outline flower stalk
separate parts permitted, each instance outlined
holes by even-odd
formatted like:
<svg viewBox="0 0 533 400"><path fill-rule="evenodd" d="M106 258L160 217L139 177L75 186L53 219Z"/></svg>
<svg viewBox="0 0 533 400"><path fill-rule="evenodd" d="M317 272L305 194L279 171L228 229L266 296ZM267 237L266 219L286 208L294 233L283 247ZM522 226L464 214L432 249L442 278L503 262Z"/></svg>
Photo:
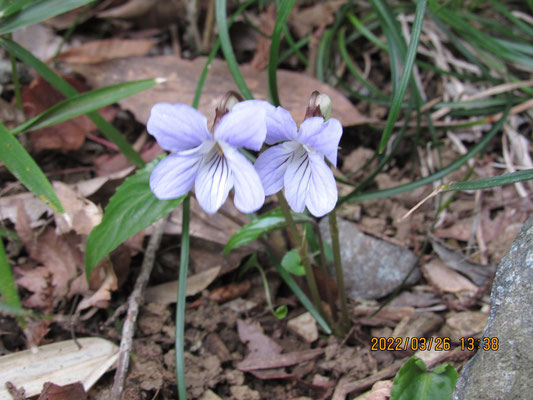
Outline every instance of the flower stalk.
<svg viewBox="0 0 533 400"><path fill-rule="evenodd" d="M334 208L328 215L332 245L337 285L341 308L341 318L339 322L338 327L341 332L347 332L350 326L350 321L348 315L347 302L343 274L342 262L340 250L339 233L337 222L336 212Z"/></svg>
<svg viewBox="0 0 533 400"><path fill-rule="evenodd" d="M296 244L299 255L303 266L304 266L307 283L311 294L311 297L315 306L321 315L330 323L330 316L325 311L323 307L315 278L306 248L300 244L302 244L302 239L292 215L288 204L285 198L281 192L278 192L277 197L282 211L287 222L288 231L292 242Z"/></svg>

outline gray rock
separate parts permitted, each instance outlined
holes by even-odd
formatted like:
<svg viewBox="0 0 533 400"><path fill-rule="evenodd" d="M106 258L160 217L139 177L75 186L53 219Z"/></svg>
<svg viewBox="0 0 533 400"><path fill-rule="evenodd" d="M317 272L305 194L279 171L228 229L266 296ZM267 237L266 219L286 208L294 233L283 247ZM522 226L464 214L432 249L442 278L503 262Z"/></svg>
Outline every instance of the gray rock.
<svg viewBox="0 0 533 400"><path fill-rule="evenodd" d="M354 223L342 219L338 219L339 236L345 283L347 295L354 298L367 299L375 299L383 297L391 293L400 285L416 261L416 256L409 250L379 239L374 238L361 232ZM320 222L320 229L325 240L331 244L328 218L323 218ZM413 284L420 278L420 273L417 266L406 283Z"/></svg>
<svg viewBox="0 0 533 400"><path fill-rule="evenodd" d="M497 338L499 346L498 351L487 351L479 350L461 371L453 397L454 400L499 400L506 399L519 400L533 399L533 228L533 216L530 216L512 245L510 250L502 260L496 272L492 287L491 300L491 307L487 324L483 332L483 338Z"/></svg>

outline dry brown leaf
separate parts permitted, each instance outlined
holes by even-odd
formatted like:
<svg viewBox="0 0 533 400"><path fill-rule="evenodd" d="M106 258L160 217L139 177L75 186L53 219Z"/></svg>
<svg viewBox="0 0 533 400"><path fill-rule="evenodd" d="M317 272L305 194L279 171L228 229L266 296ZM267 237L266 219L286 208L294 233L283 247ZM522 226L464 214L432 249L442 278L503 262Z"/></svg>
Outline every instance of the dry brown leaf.
<svg viewBox="0 0 533 400"><path fill-rule="evenodd" d="M469 280L462 275L449 268L439 259L435 259L422 265L422 271L426 279L434 286L443 292L456 293L465 292L476 292L478 288Z"/></svg>
<svg viewBox="0 0 533 400"><path fill-rule="evenodd" d="M31 258L44 266L34 268L18 268L17 270L20 276L17 280L17 284L34 293L24 302L27 307L49 308L51 300L53 307L69 293L70 282L83 272L83 256L80 249L80 239L77 235L71 234L58 236L52 227L48 227L44 233L30 242L25 243ZM54 298L49 299L49 292Z"/></svg>
<svg viewBox="0 0 533 400"><path fill-rule="evenodd" d="M119 102L123 108L131 110L139 121L146 124L152 107L155 103L164 102L191 104L201 72L205 64L206 57L199 57L191 61L180 59L174 56L160 56L156 57L136 57L125 60L114 60L97 65L73 64L73 68L84 76L93 87L99 87L131 80L159 77L168 78L167 82L141 94L130 97ZM339 92L328 85L302 73L283 70L279 70L277 75L280 99L283 106L290 111L295 121L301 122L304 117L310 94L315 90L330 96L333 106L331 117L338 119L344 126L358 125L367 123L367 118L360 114L353 104ZM206 115L209 121L213 121L215 108L227 91L237 89L224 60L215 59L210 67L199 104L199 110ZM249 65L241 65L240 69L251 91L257 99L268 99L268 92L266 71L258 72Z"/></svg>
<svg viewBox="0 0 533 400"><path fill-rule="evenodd" d="M322 26L326 26L332 23L335 19L336 11L347 1L343 0L331 0L329 1L319 2L309 7L304 8L300 7L296 12L292 12L289 18L289 22L295 30L299 38L302 38L312 33L315 28Z"/></svg>
<svg viewBox="0 0 533 400"><path fill-rule="evenodd" d="M276 17L276 7L273 2L269 7L268 5L266 12L261 13L261 24L260 31L265 34L259 35L259 37L255 47L255 53L253 58L250 63L252 67L259 71L267 67L270 53L271 35L274 28Z"/></svg>
<svg viewBox="0 0 533 400"><path fill-rule="evenodd" d="M54 181L53 186L65 211L64 214L55 213L55 219L57 232L61 234L70 232L72 230L81 235L89 235L93 228L101 222L103 211L92 202L80 196L68 185L58 181Z"/></svg>
<svg viewBox="0 0 533 400"><path fill-rule="evenodd" d="M144 39L122 39L115 38L109 39L97 40L85 43L79 46L73 47L59 54L58 60L74 63L98 63L109 60L114 59L145 55L155 44L152 40Z"/></svg>
<svg viewBox="0 0 533 400"><path fill-rule="evenodd" d="M149 302L167 304L175 303L177 298L176 296L178 289L178 281L173 281L150 287L147 288L144 295L145 300ZM187 278L186 296L193 296L205 289L214 281L219 274L221 267L217 266L191 276Z"/></svg>
<svg viewBox="0 0 533 400"><path fill-rule="evenodd" d="M43 386L43 390L39 396L38 400L87 400L87 394L85 391L81 382L77 382L63 386L57 385L51 382L46 382Z"/></svg>
<svg viewBox="0 0 533 400"><path fill-rule="evenodd" d="M209 299L216 302L220 303L228 301L243 296L250 291L251 285L249 281L243 281L241 282L231 283L225 286L212 290L209 294Z"/></svg>
<svg viewBox="0 0 533 400"><path fill-rule="evenodd" d="M33 227L38 223L40 217L46 212L52 213L50 208L46 206L44 202L39 199L32 193L22 193L10 196L0 197L0 220L6 219L10 221L14 224L17 224L19 206L23 208L25 214L29 220L29 224Z"/></svg>

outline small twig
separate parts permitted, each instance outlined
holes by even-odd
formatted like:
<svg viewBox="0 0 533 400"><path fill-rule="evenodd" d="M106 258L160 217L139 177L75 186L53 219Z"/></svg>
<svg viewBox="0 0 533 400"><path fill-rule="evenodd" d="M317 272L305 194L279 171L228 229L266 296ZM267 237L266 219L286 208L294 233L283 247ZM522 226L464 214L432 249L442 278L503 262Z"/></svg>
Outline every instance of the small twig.
<svg viewBox="0 0 533 400"><path fill-rule="evenodd" d="M143 300L142 295L152 271L155 260L155 253L159 247L166 223L166 217L156 223L145 253L140 273L138 277L133 291L128 300L128 309L122 332L122 336L118 361L118 364L110 397L111 400L120 400L129 364L129 361L136 321L140 306Z"/></svg>

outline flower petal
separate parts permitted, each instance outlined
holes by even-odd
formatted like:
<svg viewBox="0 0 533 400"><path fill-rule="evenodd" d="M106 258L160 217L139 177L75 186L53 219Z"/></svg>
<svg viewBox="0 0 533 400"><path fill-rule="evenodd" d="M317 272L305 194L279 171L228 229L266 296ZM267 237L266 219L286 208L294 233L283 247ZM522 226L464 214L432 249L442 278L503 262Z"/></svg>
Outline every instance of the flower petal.
<svg viewBox="0 0 533 400"><path fill-rule="evenodd" d="M198 172L195 184L195 191L196 197L201 207L208 213L215 213L220 208L227 198L229 192L233 185L233 178L226 159L217 146L214 146L212 150L205 156Z"/></svg>
<svg viewBox="0 0 533 400"><path fill-rule="evenodd" d="M198 151L188 151L186 154L180 153L171 154L158 163L152 172L150 179L150 187L155 196L159 199L163 200L177 198L188 192L192 187L196 177L198 169L201 164L202 158Z"/></svg>
<svg viewBox="0 0 533 400"><path fill-rule="evenodd" d="M244 147L252 150L259 151L265 139L266 133L265 116L266 114L264 106L260 105L258 101L245 101L236 104L229 113L223 116L218 124L215 128L214 136L216 140L221 140L229 144L233 147Z"/></svg>
<svg viewBox="0 0 533 400"><path fill-rule="evenodd" d="M330 119L326 122L320 117L313 117L307 119L301 124L298 139L300 143L312 146L316 150L321 153L336 167L337 160L338 146L343 132L342 125L337 119Z"/></svg>
<svg viewBox="0 0 533 400"><path fill-rule="evenodd" d="M278 192L283 187L284 177L286 171L296 149L302 146L298 143L293 141L288 141L270 148L261 153L254 164L256 170L259 176L265 192L265 195L270 195Z"/></svg>
<svg viewBox="0 0 533 400"><path fill-rule="evenodd" d="M331 170L324 160L323 156L317 153L310 153L309 155L311 171L311 176L306 201L306 205L312 215L316 217L320 217L330 212L335 206L337 202L337 188L334 176Z"/></svg>
<svg viewBox="0 0 533 400"><path fill-rule="evenodd" d="M275 108L273 107L267 112L266 122L267 126L267 133L265 141L268 144L273 144L281 141L296 140L297 136L297 126L289 111L286 110L280 106Z"/></svg>
<svg viewBox="0 0 533 400"><path fill-rule="evenodd" d="M296 212L304 212L311 174L310 162L308 153L301 145L294 153L293 157L289 164L286 172L284 178L285 196L291 208Z"/></svg>
<svg viewBox="0 0 533 400"><path fill-rule="evenodd" d="M204 141L210 139L210 134L207 128L207 122L206 117L194 108L184 104L157 103L152 108L150 116L147 125L147 129L150 134L154 136L160 146L166 150L176 152L191 149L198 146Z"/></svg>
<svg viewBox="0 0 533 400"><path fill-rule="evenodd" d="M232 174L235 187L235 194L234 201L236 208L242 212L247 213L253 212L261 208L264 203L265 197L264 191L259 177L251 162L242 154L236 149L226 144L220 143Z"/></svg>

